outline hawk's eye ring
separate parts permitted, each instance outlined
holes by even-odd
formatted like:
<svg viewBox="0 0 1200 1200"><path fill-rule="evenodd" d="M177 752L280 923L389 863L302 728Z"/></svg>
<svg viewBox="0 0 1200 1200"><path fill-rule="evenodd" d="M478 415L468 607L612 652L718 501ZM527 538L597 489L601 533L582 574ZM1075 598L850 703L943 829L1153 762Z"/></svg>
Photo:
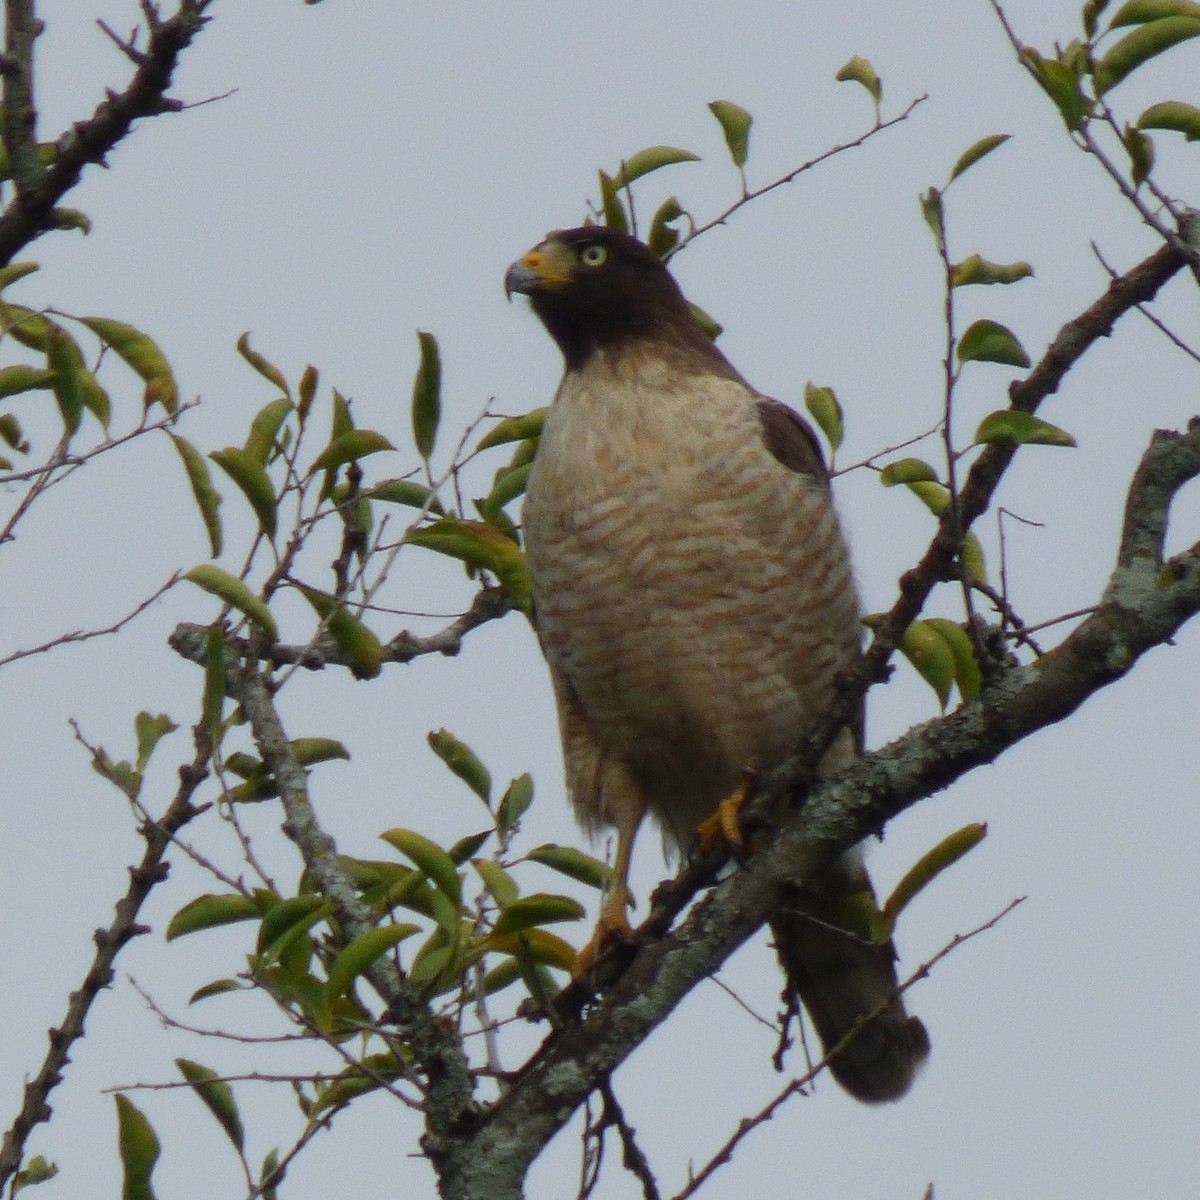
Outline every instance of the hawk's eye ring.
<svg viewBox="0 0 1200 1200"><path fill-rule="evenodd" d="M580 259L583 264L589 267L599 267L606 262L608 255L606 247L597 243L593 243L584 247L580 253Z"/></svg>

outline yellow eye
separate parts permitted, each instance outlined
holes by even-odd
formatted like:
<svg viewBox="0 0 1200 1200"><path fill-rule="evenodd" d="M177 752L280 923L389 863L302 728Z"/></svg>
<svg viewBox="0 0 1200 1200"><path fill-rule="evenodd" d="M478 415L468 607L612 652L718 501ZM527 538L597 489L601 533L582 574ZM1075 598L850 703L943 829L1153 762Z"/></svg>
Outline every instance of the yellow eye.
<svg viewBox="0 0 1200 1200"><path fill-rule="evenodd" d="M593 243L584 247L580 253L580 260L586 266L595 268L604 264L608 256L607 247L597 243Z"/></svg>

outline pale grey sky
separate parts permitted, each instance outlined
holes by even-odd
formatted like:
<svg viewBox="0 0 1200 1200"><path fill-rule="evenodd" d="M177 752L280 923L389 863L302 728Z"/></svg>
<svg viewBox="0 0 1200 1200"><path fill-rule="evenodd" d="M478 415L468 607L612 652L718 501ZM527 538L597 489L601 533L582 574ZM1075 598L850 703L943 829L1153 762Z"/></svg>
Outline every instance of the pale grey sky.
<svg viewBox="0 0 1200 1200"><path fill-rule="evenodd" d="M172 360L184 395L203 400L182 431L205 451L241 440L251 415L274 394L235 354L241 331L294 380L308 361L353 401L357 418L405 448L418 327L438 334L445 368L443 462L459 429L486 406L515 413L548 401L560 371L555 349L524 305L503 303L503 269L551 228L579 222L599 168L655 142L683 146L703 156L646 187L642 212L674 193L703 220L735 199L738 184L706 102L728 97L756 114L748 175L760 185L870 125L867 94L832 77L852 53L871 58L884 80L885 116L929 93L908 122L755 204L696 243L675 264L686 292L726 326L721 347L755 386L799 407L807 378L836 388L848 414L847 463L932 426L941 406L940 268L915 200L980 136L1007 131L1014 139L956 185L947 202L954 255L1032 261L1034 280L959 295L964 322L985 315L1012 325L1032 354L1106 286L1088 241L1122 267L1155 249L1097 166L1071 147L1048 103L1021 72L985 0L785 5L417 4L226 0L187 57L174 93L189 102L237 89L222 101L145 124L69 200L93 219L92 235L59 234L33 250L42 267L12 298L128 320L152 333ZM702 1194L709 1199L917 1200L932 1180L940 1200L1187 1198L1199 1173L1196 898L1195 683L1200 637L1191 629L1062 727L1047 731L898 820L871 858L882 891L941 836L972 819L990 822L987 843L913 905L898 931L903 966L914 966L1021 894L1030 899L997 929L956 952L910 998L933 1036L933 1056L910 1097L869 1111L824 1082L753 1135ZM7 667L0 679L6 1018L0 1078L2 1124L84 964L138 847L119 796L92 774L66 723L125 755L138 708L194 719L198 674L163 645L176 621L207 619L213 605L181 587L123 636ZM444 725L476 747L500 781L530 769L539 787L528 840L582 843L563 804L557 734L544 669L529 631L517 617L475 633L460 658L393 669L368 686L324 676L297 680L284 708L294 733L341 737L354 757L314 774L315 802L346 852L377 856L381 829L410 824L449 841L479 826L479 809L424 748L424 732ZM1110 570L1123 483L1155 426L1180 427L1200 408L1194 365L1132 315L1043 411L1078 437L1078 450L1026 449L1001 502L1044 527L1009 527L1009 585L1026 619L1039 622L1094 600ZM4 553L5 633L0 652L115 618L175 570L203 560L207 545L166 442L115 455L52 494ZM110 1085L172 1079L179 1054L229 1068L245 1051L163 1032L126 980L130 973L177 1017L272 1029L253 1004L184 1007L193 988L238 966L245 930L161 946L168 915L210 882L180 862L149 913L156 931L128 951L32 1149L62 1166L46 1197L111 1196L119 1186ZM738 1123L784 1084L768 1070L773 1038L709 983L614 1081L668 1195ZM357 1106L301 1158L281 1193L291 1200L431 1194L411 1115L380 1097ZM92 19L126 30L139 19L133 2L46 0L40 103L43 136L88 112L127 67ZM919 503L856 471L837 485L867 608L883 609L932 528ZM191 1094L140 1093L165 1145L156 1177L159 1196L241 1195L234 1156ZM904 670L871 700L870 739L876 745L935 713L929 692ZM393 602L461 606L470 594L457 571L414 553L393 582ZM1114 93L1131 118L1159 98L1196 99L1194 45ZM1042 48L1076 35L1077 5L1016 0L1005 7L1019 34ZM256 1160L293 1129L287 1098L240 1085ZM579 1138L572 1126L531 1175L530 1197L555 1200L575 1195ZM778 970L762 943L729 966L726 980L768 1016L777 1007ZM960 435L1004 401L1010 369L978 365L959 398ZM1200 204L1197 150L1160 137L1164 187ZM1161 311L1196 341L1195 282L1181 276L1166 290ZM150 795L166 796L185 734L165 742ZM640 849L636 883L643 897L664 869L652 836ZM1178 504L1176 545L1195 541L1200 509L1192 492ZM639 1195L613 1158L601 1200ZM240 501L229 487L224 512L239 551ZM278 818L266 805L248 819L267 839ZM263 852L286 875L286 847ZM980 528L995 566L994 524Z"/></svg>

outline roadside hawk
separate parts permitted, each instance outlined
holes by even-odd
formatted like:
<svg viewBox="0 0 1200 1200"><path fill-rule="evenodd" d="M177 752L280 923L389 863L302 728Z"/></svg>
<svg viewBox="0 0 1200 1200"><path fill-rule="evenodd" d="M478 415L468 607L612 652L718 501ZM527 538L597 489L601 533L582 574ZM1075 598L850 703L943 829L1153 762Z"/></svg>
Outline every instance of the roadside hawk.
<svg viewBox="0 0 1200 1200"><path fill-rule="evenodd" d="M592 226L555 232L508 269L506 291L524 293L564 356L566 370L546 419L525 500L523 522L537 633L550 669L560 722L569 794L578 818L588 830L616 829L614 880L604 902L601 929L627 929L627 878L635 835L647 811L682 850L752 769L768 770L780 764L834 698L837 678L861 654L859 604L819 445L802 417L752 388L708 339L664 264L637 239L610 229ZM827 1051L882 1003L887 1011L857 1034L830 1066L839 1083L862 1102L892 1101L904 1094L929 1048L925 1030L898 999L893 946L868 943L839 927L836 914L849 896L872 889L857 850L784 900L771 923L779 956ZM822 771L836 770L861 749L860 729L846 729L825 757Z"/></svg>

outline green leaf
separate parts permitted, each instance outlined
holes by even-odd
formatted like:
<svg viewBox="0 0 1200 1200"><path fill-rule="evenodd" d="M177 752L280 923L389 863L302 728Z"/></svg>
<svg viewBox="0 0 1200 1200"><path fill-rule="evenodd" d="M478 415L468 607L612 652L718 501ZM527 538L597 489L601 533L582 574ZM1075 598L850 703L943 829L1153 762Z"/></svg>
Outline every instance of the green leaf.
<svg viewBox="0 0 1200 1200"><path fill-rule="evenodd" d="M502 834L507 834L513 829L532 802L534 790L531 774L524 773L511 781L497 808L496 820L498 828Z"/></svg>
<svg viewBox="0 0 1200 1200"><path fill-rule="evenodd" d="M602 170L598 174L601 198L601 210L605 226L623 232L629 232L629 221L619 195L619 191L612 177Z"/></svg>
<svg viewBox="0 0 1200 1200"><path fill-rule="evenodd" d="M441 515L444 510L435 493L428 487L413 480L401 479L393 479L379 482L364 490L361 494L366 499L398 504Z"/></svg>
<svg viewBox="0 0 1200 1200"><path fill-rule="evenodd" d="M293 739L289 743L292 754L298 764L305 767L332 760L350 760L350 755L343 743L335 739L322 737L302 737Z"/></svg>
<svg viewBox="0 0 1200 1200"><path fill-rule="evenodd" d="M1200 17L1200 4L1185 0L1129 0L1113 17L1109 25L1110 29L1126 26L1138 25L1156 21L1168 16L1185 16Z"/></svg>
<svg viewBox="0 0 1200 1200"><path fill-rule="evenodd" d="M1107 7L1110 0L1087 0L1082 9L1082 20L1085 34L1089 40L1094 37L1097 29L1099 17Z"/></svg>
<svg viewBox="0 0 1200 1200"><path fill-rule="evenodd" d="M1079 76L1066 64L1056 59L1045 59L1035 50L1026 46L1021 52L1022 59L1028 65L1036 80L1058 108L1068 129L1074 131L1082 127L1090 113L1090 102L1082 92Z"/></svg>
<svg viewBox="0 0 1200 1200"><path fill-rule="evenodd" d="M30 448L30 444L24 437L20 423L12 414L2 414L0 418L0 438L12 449L21 454L27 454Z"/></svg>
<svg viewBox="0 0 1200 1200"><path fill-rule="evenodd" d="M40 269L39 264L32 262L19 262L10 264L0 269L0 292L10 285Z"/></svg>
<svg viewBox="0 0 1200 1200"><path fill-rule="evenodd" d="M804 397L806 409L827 439L832 451L836 452L842 443L844 435L843 411L832 388L816 385L806 381Z"/></svg>
<svg viewBox="0 0 1200 1200"><path fill-rule="evenodd" d="M382 667L383 649L379 638L351 612L343 601L316 589L300 586L299 589L324 623L330 635L351 660L354 674L359 678L373 678L379 675Z"/></svg>
<svg viewBox="0 0 1200 1200"><path fill-rule="evenodd" d="M192 444L172 432L170 436L184 466L194 499L202 517L209 539L212 558L220 557L223 545L223 534L219 511L222 498L213 485L211 475L204 458Z"/></svg>
<svg viewBox="0 0 1200 1200"><path fill-rule="evenodd" d="M1127 124L1122 132L1122 142L1129 156L1131 180L1135 189L1139 188L1147 179L1153 167L1154 159L1154 144L1151 137L1137 128Z"/></svg>
<svg viewBox="0 0 1200 1200"><path fill-rule="evenodd" d="M428 460L433 452L441 413L441 379L442 371L438 344L433 334L419 330L417 334L420 350L420 362L414 381L412 393L412 421L415 445L422 458Z"/></svg>
<svg viewBox="0 0 1200 1200"><path fill-rule="evenodd" d="M575 848L549 844L544 844L529 852L526 857L532 861L540 863L567 877L602 891L607 886L611 876L611 868L602 861Z"/></svg>
<svg viewBox="0 0 1200 1200"><path fill-rule="evenodd" d="M394 446L381 434L372 430L354 429L335 436L310 466L310 473L331 469L378 452L394 450Z"/></svg>
<svg viewBox="0 0 1200 1200"><path fill-rule="evenodd" d="M242 613L252 621L273 641L277 639L278 633L274 619L264 601L253 593L244 581L233 576L213 564L201 564L187 572L183 577Z"/></svg>
<svg viewBox="0 0 1200 1200"><path fill-rule="evenodd" d="M950 174L949 182L952 182L982 159L1009 139L1011 135L1005 134L997 134L988 136L976 142L963 153L956 162Z"/></svg>
<svg viewBox="0 0 1200 1200"><path fill-rule="evenodd" d="M287 397L281 397L265 405L253 419L244 450L261 464L265 466L276 443L280 428L283 422L293 410L292 402Z"/></svg>
<svg viewBox="0 0 1200 1200"><path fill-rule="evenodd" d="M487 523L446 517L420 529L413 530L405 535L405 541L463 561L470 566L490 571L516 606L527 615L531 612L532 602L527 568L520 547L501 530Z"/></svg>
<svg viewBox="0 0 1200 1200"><path fill-rule="evenodd" d="M984 584L988 582L985 557L980 543L976 535L971 531L967 531L964 536L962 546L960 550L960 561L967 578Z"/></svg>
<svg viewBox="0 0 1200 1200"><path fill-rule="evenodd" d="M740 169L744 168L748 155L749 136L753 118L748 110L728 100L714 100L707 105L721 127L730 156L735 166Z"/></svg>
<svg viewBox="0 0 1200 1200"><path fill-rule="evenodd" d="M1103 94L1121 82L1144 63L1186 40L1200 35L1200 15L1166 16L1141 25L1122 38L1108 50L1096 65L1094 73L1095 86L1098 94Z"/></svg>
<svg viewBox="0 0 1200 1200"><path fill-rule="evenodd" d="M975 285L1010 284L1032 276L1034 272L1030 264L1024 261L1010 264L997 264L984 259L977 255L972 255L960 262L953 265L951 269L951 286L956 287Z"/></svg>
<svg viewBox="0 0 1200 1200"><path fill-rule="evenodd" d="M1144 111L1136 122L1139 129L1160 129L1183 133L1189 142L1200 140L1200 108L1178 101L1165 101L1151 106Z"/></svg>
<svg viewBox="0 0 1200 1200"><path fill-rule="evenodd" d="M480 504L480 511L486 518L493 519L507 505L524 494L534 464L530 463L499 473L491 492Z"/></svg>
<svg viewBox="0 0 1200 1200"><path fill-rule="evenodd" d="M111 414L111 404L108 394L96 379L91 371L84 369L79 372L78 377L83 407L92 414L107 431Z"/></svg>
<svg viewBox="0 0 1200 1200"><path fill-rule="evenodd" d="M444 729L428 732L427 739L430 747L452 772L466 783L490 810L492 781L489 771L471 748Z"/></svg>
<svg viewBox="0 0 1200 1200"><path fill-rule="evenodd" d="M485 940L483 946L485 950L508 954L524 960L551 966L567 971L573 970L579 958L574 949L566 941L542 928L530 927L519 932L501 935L491 934ZM553 994L555 989L551 986L546 994Z"/></svg>
<svg viewBox="0 0 1200 1200"><path fill-rule="evenodd" d="M880 483L887 488L902 484L911 484L917 482L937 480L937 474L934 468L925 461L912 457L908 457L889 464L880 471Z"/></svg>
<svg viewBox="0 0 1200 1200"><path fill-rule="evenodd" d="M276 962L297 940L307 935L308 931L332 913L332 905L319 894L303 894L279 902L268 909L263 915L256 944L256 953L263 962Z"/></svg>
<svg viewBox="0 0 1200 1200"><path fill-rule="evenodd" d="M298 386L298 402L296 408L298 422L302 428L306 421L316 394L319 378L319 371L310 364L305 368Z"/></svg>
<svg viewBox="0 0 1200 1200"><path fill-rule="evenodd" d="M147 1118L125 1095L117 1094L114 1098L116 1104L118 1121L118 1149L124 1172L122 1200L155 1200L150 1176L160 1154L160 1142Z"/></svg>
<svg viewBox="0 0 1200 1200"><path fill-rule="evenodd" d="M943 635L926 621L918 620L911 623L900 640L899 649L938 696L940 706L945 709L956 675L956 664L953 652Z"/></svg>
<svg viewBox="0 0 1200 1200"><path fill-rule="evenodd" d="M835 74L836 81L850 81L857 82L869 92L873 99L877 112L881 103L882 95L882 83L873 65L865 58L855 55Z"/></svg>
<svg viewBox="0 0 1200 1200"><path fill-rule="evenodd" d="M261 354L250 347L249 342L249 331L240 336L236 344L238 352L249 365L258 373L281 390L290 399L290 389L282 372Z"/></svg>
<svg viewBox="0 0 1200 1200"><path fill-rule="evenodd" d="M931 187L919 197L922 216L928 226L931 230L939 247L944 243L945 236L943 210L941 193L937 188Z"/></svg>
<svg viewBox="0 0 1200 1200"><path fill-rule="evenodd" d="M81 352L73 339L61 328L55 326L50 329L47 353L47 361L55 376L52 386L66 433L71 436L79 429L83 409L80 376L85 369Z"/></svg>
<svg viewBox="0 0 1200 1200"><path fill-rule="evenodd" d="M205 672L202 699L202 720L214 750L221 744L223 725L224 702L226 691L226 650L223 627L215 622L208 630L206 637L205 656Z"/></svg>
<svg viewBox="0 0 1200 1200"><path fill-rule="evenodd" d="M956 352L959 363L971 361L989 362L1023 368L1028 368L1031 364L1029 356L1011 331L999 323L985 319L977 321L964 332L958 343Z"/></svg>
<svg viewBox="0 0 1200 1200"><path fill-rule="evenodd" d="M25 306L7 303L1 303L0 308L0 318L3 322L3 333L9 334L20 344L30 349L45 353L49 350L51 332L58 327L43 315Z"/></svg>
<svg viewBox="0 0 1200 1200"><path fill-rule="evenodd" d="M196 1062L183 1058L176 1058L175 1062L181 1073L220 1125L239 1153L244 1149L244 1132L239 1112L229 1083L219 1077L217 1072Z"/></svg>
<svg viewBox="0 0 1200 1200"><path fill-rule="evenodd" d="M231 992L246 990L245 986L235 979L225 978L210 982L193 992L187 1002L189 1006L203 1000L214 996L227 994Z"/></svg>
<svg viewBox="0 0 1200 1200"><path fill-rule="evenodd" d="M539 407L521 416L505 418L497 422L479 442L476 448L476 452L500 445L539 437L549 408Z"/></svg>
<svg viewBox="0 0 1200 1200"><path fill-rule="evenodd" d="M944 618L930 617L925 619L926 624L942 635L953 654L955 662L955 682L963 701L971 700L980 694L983 681L981 668L976 656L975 647L966 629L960 624Z"/></svg>
<svg viewBox="0 0 1200 1200"><path fill-rule="evenodd" d="M1006 443L1011 444L1032 444L1073 447L1077 444L1074 438L1064 430L1031 414L1019 410L1005 409L988 414L981 422L975 434L974 444Z"/></svg>
<svg viewBox="0 0 1200 1200"><path fill-rule="evenodd" d="M279 1167L278 1150L273 1148L264 1158L260 1171L259 1184L262 1200L277 1200L277 1187L282 1182L286 1169L282 1172Z"/></svg>
<svg viewBox="0 0 1200 1200"><path fill-rule="evenodd" d="M24 1188L46 1182L59 1174L56 1164L50 1162L41 1155L36 1155L30 1159L13 1175L9 1196L14 1197Z"/></svg>
<svg viewBox="0 0 1200 1200"><path fill-rule="evenodd" d="M579 902L567 896L540 893L515 899L503 908L494 925L493 932L497 937L524 931L550 923L581 920L587 912Z"/></svg>
<svg viewBox="0 0 1200 1200"><path fill-rule="evenodd" d="M685 212L676 197L670 197L660 205L654 215L646 241L649 248L658 258L665 258L676 248L681 234L670 226L684 216Z"/></svg>
<svg viewBox="0 0 1200 1200"><path fill-rule="evenodd" d="M23 363L0 368L0 399L36 389L49 389L53 387L57 377L55 370L37 368Z"/></svg>
<svg viewBox="0 0 1200 1200"><path fill-rule="evenodd" d="M462 881L455 864L444 849L415 831L402 828L394 828L380 835L382 839L406 856L413 862L456 909L461 905Z"/></svg>
<svg viewBox="0 0 1200 1200"><path fill-rule="evenodd" d="M273 485L262 462L254 452L238 447L229 447L210 453L209 457L219 465L241 490L257 516L262 533L270 539L274 538L277 526L277 501Z"/></svg>
<svg viewBox="0 0 1200 1200"><path fill-rule="evenodd" d="M421 926L409 923L394 923L372 928L359 935L337 954L327 970L326 997L330 1002L348 992L354 980L363 973L377 960L400 942L421 931Z"/></svg>
<svg viewBox="0 0 1200 1200"><path fill-rule="evenodd" d="M158 403L169 415L177 412L179 403L178 388L168 360L158 346L150 337L134 327L125 323L105 318L87 317L79 319L145 382L144 403L147 409Z"/></svg>
<svg viewBox="0 0 1200 1200"><path fill-rule="evenodd" d="M489 828L478 833L467 835L457 841L449 848L448 853L453 862L457 865L461 865L472 858L478 851L495 833L494 828Z"/></svg>
<svg viewBox="0 0 1200 1200"><path fill-rule="evenodd" d="M901 912L911 900L941 873L968 853L983 840L987 833L987 825L983 823L971 823L949 835L924 855L903 877L885 903L882 910L892 926Z"/></svg>
<svg viewBox="0 0 1200 1200"><path fill-rule="evenodd" d="M488 859L480 859L472 863L488 892L502 909L517 900L519 896L519 886L510 874L496 862Z"/></svg>
<svg viewBox="0 0 1200 1200"><path fill-rule="evenodd" d="M670 146L660 145L641 150L624 160L613 179L614 186L619 189L626 187L636 180L664 167L685 162L699 161L699 156L689 151Z"/></svg>
<svg viewBox="0 0 1200 1200"><path fill-rule="evenodd" d="M161 714L154 716L145 711L140 711L135 718L135 731L138 747L136 769L139 773L143 772L159 740L179 727L167 715Z"/></svg>
<svg viewBox="0 0 1200 1200"><path fill-rule="evenodd" d="M922 501L932 514L939 516L950 505L950 493L948 488L939 482L924 480L905 481L908 489Z"/></svg>
<svg viewBox="0 0 1200 1200"><path fill-rule="evenodd" d="M170 919L164 938L168 941L196 932L243 921L260 918L263 913L262 905L250 897L236 893L202 895L189 902Z"/></svg>

